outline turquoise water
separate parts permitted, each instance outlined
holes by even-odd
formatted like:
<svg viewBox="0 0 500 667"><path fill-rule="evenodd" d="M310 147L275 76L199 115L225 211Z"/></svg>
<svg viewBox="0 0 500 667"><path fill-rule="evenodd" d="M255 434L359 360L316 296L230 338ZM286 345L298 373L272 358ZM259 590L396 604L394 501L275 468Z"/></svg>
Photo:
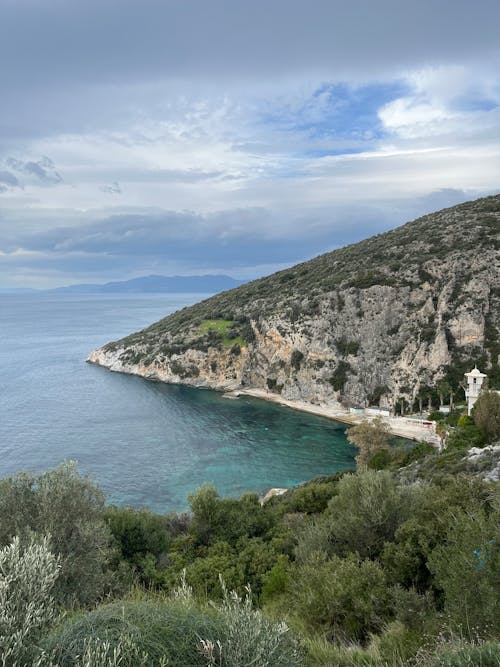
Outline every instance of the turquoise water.
<svg viewBox="0 0 500 667"><path fill-rule="evenodd" d="M68 459L77 460L81 471L88 474L104 488L110 502L135 506L148 506L159 512L187 509L187 495L205 482L213 482L222 495L237 496L245 490L264 492L273 487L288 487L324 473L353 467L354 448L347 443L344 433L345 425L250 398L230 400L215 392L161 384L111 372L85 363L87 352L109 341L137 330L180 307L195 302L205 295L80 295L64 296L0 295L0 477L24 470L42 471Z"/></svg>

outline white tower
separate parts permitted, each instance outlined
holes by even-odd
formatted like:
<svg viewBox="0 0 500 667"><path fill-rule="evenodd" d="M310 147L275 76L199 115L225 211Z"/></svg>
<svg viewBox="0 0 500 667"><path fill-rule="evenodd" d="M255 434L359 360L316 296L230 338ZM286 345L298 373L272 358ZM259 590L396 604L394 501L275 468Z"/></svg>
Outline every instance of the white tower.
<svg viewBox="0 0 500 667"><path fill-rule="evenodd" d="M487 375L479 371L475 365L474 369L469 372L464 374L467 379L467 387L465 390L465 394L467 401L468 415L470 416L472 409L480 394L483 382Z"/></svg>

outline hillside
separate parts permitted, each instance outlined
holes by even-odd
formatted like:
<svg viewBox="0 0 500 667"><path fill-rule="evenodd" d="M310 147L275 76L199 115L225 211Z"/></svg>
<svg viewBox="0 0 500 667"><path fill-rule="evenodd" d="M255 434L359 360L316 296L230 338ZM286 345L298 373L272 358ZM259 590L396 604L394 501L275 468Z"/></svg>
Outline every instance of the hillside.
<svg viewBox="0 0 500 667"><path fill-rule="evenodd" d="M464 371L476 363L489 374L492 385L500 385L498 330L500 325L500 277L499 264L500 226L500 194L470 202L430 214L388 232L317 257L309 261L223 293L172 314L149 327L91 353L88 360L115 370L164 381L226 390L247 387L267 389L291 400L330 404L342 402L391 406L404 400L409 404L434 392L443 378L453 386L457 397L464 398L459 385Z"/></svg>

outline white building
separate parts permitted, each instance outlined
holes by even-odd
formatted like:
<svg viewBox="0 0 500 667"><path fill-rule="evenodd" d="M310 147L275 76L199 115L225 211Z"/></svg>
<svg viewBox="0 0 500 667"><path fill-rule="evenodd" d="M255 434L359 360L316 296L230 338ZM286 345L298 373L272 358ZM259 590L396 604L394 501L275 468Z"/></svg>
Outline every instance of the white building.
<svg viewBox="0 0 500 667"><path fill-rule="evenodd" d="M480 394L484 380L488 376L485 374L480 372L476 366L469 372L464 374L467 380L467 386L465 390L465 394L467 401L468 415L470 416L472 409Z"/></svg>

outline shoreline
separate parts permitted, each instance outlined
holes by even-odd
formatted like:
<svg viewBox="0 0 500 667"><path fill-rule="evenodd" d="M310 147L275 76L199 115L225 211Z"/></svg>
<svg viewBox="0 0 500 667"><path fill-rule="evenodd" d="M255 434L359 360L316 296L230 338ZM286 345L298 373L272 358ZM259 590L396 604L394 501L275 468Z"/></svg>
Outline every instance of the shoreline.
<svg viewBox="0 0 500 667"><path fill-rule="evenodd" d="M120 363L103 363L103 352L100 348L91 352L86 359L87 363L102 367L110 371L139 376L146 380L162 382L166 384L178 384L195 388L202 388L220 393L227 399L236 399L240 396L247 396L275 403L285 407L352 425L358 424L364 421L373 419L378 414L353 413L337 405L318 405L303 401L286 399L279 395L266 390L257 388L229 387L221 387L175 381L170 378L148 376L144 369L131 366L127 367ZM410 418L380 415L392 435L415 441L425 441L440 449L440 440L435 431L435 422L428 422L424 425L424 420L414 420Z"/></svg>
<svg viewBox="0 0 500 667"><path fill-rule="evenodd" d="M279 395L257 388L230 390L223 395L229 399L235 399L241 396L247 396L276 403L282 406L334 420L351 425L358 424L373 417L372 415L354 414L340 407L321 405L316 405L303 401L285 399ZM389 432L393 435L416 441L423 440L439 447L439 439L434 430L434 426L425 426L420 423L411 423L412 419L392 416L382 416L383 421L387 424Z"/></svg>

